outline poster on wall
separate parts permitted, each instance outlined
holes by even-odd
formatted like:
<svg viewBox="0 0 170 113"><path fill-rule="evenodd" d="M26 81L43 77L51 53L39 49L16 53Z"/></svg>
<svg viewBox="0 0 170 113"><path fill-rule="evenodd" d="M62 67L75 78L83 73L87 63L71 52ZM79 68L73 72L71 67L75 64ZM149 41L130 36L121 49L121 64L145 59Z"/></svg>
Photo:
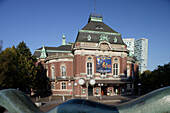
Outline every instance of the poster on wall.
<svg viewBox="0 0 170 113"><path fill-rule="evenodd" d="M103 73L111 73L111 57L96 57L96 72Z"/></svg>

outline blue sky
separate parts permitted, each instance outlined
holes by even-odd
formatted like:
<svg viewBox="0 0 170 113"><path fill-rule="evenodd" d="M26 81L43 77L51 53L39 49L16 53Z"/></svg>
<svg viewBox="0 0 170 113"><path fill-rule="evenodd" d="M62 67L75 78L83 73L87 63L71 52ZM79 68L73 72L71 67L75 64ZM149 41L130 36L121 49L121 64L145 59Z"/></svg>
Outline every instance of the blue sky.
<svg viewBox="0 0 170 113"><path fill-rule="evenodd" d="M8 47L17 46L19 42L24 41L33 53L35 49L42 47L42 45L55 47L61 44L62 35L65 34L67 42L74 42L76 38L78 31L82 29L87 23L90 13L94 13L94 0L0 0L0 40L3 40L3 49ZM122 38L133 38L138 39L142 37L149 39L148 70L154 70L158 65L162 65L170 62L170 0L96 0L96 13L102 14L104 23L106 24L116 31L122 34Z"/></svg>

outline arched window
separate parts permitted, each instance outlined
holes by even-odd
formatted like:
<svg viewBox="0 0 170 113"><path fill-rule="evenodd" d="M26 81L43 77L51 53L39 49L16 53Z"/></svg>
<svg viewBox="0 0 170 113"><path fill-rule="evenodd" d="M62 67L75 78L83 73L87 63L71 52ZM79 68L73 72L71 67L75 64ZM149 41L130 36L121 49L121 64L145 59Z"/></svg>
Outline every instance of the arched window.
<svg viewBox="0 0 170 113"><path fill-rule="evenodd" d="M119 64L115 63L113 65L113 75L118 75L118 65Z"/></svg>
<svg viewBox="0 0 170 113"><path fill-rule="evenodd" d="M64 66L62 66L61 70L62 68L62 76L66 76L66 67Z"/></svg>
<svg viewBox="0 0 170 113"><path fill-rule="evenodd" d="M54 78L55 80L55 69L56 68L52 67L52 74L51 72L52 76L51 74L53 80Z"/></svg>
<svg viewBox="0 0 170 113"><path fill-rule="evenodd" d="M92 63L88 62L87 65L87 75L92 75Z"/></svg>

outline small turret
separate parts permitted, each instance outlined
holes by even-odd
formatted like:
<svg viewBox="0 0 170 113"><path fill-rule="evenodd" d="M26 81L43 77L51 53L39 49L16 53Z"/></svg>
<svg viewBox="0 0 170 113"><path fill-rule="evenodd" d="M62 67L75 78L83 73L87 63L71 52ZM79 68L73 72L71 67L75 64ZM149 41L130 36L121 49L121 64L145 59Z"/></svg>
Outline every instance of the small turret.
<svg viewBox="0 0 170 113"><path fill-rule="evenodd" d="M43 43L43 49L42 47L40 58L46 58L47 57L46 52L44 45Z"/></svg>
<svg viewBox="0 0 170 113"><path fill-rule="evenodd" d="M66 45L66 39L64 34L63 33L62 41L62 45Z"/></svg>

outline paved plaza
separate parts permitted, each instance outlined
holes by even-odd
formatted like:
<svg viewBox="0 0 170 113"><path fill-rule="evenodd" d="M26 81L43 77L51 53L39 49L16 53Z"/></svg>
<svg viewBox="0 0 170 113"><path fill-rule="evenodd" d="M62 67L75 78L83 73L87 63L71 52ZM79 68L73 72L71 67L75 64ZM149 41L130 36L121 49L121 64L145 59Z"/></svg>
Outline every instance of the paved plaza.
<svg viewBox="0 0 170 113"><path fill-rule="evenodd" d="M94 101L109 105L117 105L122 103L127 102L131 100L136 98L137 97L125 96L121 96L115 95L117 96L102 96L102 100L100 100L100 97L90 96L88 100ZM52 109L60 104L62 104L62 103L67 101L73 98L69 97L65 97L65 101L63 101L63 97L52 97L52 99L53 100L49 101L49 98L42 98L37 102L38 104L38 102L42 104L39 108L43 111L46 112ZM35 102L36 103L35 99L31 99ZM84 99L86 98L82 98L80 99Z"/></svg>

